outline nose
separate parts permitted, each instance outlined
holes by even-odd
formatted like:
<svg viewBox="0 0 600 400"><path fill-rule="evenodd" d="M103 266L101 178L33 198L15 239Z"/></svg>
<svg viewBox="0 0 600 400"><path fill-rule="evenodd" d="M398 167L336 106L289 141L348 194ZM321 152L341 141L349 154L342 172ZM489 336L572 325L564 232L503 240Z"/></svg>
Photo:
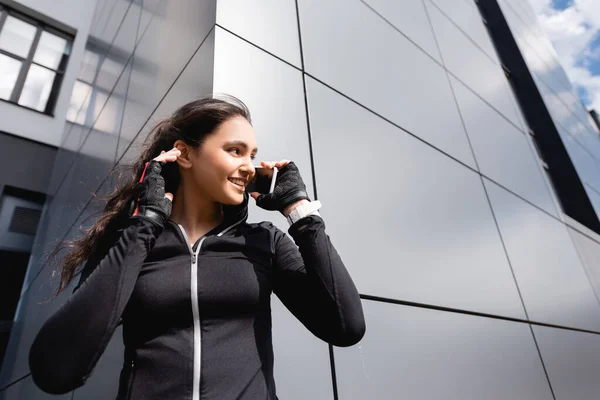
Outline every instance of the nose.
<svg viewBox="0 0 600 400"><path fill-rule="evenodd" d="M252 178L255 174L255 167L253 163L252 159L249 159L241 166L240 171L246 173L248 178Z"/></svg>

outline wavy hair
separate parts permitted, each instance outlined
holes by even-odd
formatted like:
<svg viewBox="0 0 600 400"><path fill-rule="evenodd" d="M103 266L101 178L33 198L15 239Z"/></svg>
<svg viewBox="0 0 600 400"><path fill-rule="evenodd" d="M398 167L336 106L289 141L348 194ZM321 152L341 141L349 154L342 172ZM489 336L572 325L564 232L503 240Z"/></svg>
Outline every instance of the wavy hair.
<svg viewBox="0 0 600 400"><path fill-rule="evenodd" d="M60 250L68 248L68 252L60 261L60 281L56 295L65 290L77 273L77 268L90 258L107 251L113 235L129 216L132 203L137 195L136 186L143 172L146 163L164 151L170 150L176 141L181 140L191 147L200 147L207 137L212 133L224 122L234 117L242 117L251 123L250 113L246 105L239 99L228 96L214 96L204 97L186 104L179 108L170 116L159 121L150 131L136 160L131 164L120 167L118 184L113 193L108 196L104 210L93 225L83 232L81 238L61 244L52 253L49 259L55 259ZM180 181L179 168L176 163L168 163L163 168L167 192L175 193Z"/></svg>

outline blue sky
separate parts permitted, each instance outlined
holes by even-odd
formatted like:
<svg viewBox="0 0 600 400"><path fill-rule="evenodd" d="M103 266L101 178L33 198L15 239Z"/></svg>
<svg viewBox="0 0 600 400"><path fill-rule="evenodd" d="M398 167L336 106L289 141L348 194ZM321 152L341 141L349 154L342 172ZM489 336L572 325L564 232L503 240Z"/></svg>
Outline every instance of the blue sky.
<svg viewBox="0 0 600 400"><path fill-rule="evenodd" d="M600 113L600 0L529 0L537 16L541 26L556 50L557 56L581 99L588 108L593 108Z"/></svg>
<svg viewBox="0 0 600 400"><path fill-rule="evenodd" d="M562 10L566 8L571 6L573 4L573 0L553 0L552 3L553 8L557 9Z"/></svg>

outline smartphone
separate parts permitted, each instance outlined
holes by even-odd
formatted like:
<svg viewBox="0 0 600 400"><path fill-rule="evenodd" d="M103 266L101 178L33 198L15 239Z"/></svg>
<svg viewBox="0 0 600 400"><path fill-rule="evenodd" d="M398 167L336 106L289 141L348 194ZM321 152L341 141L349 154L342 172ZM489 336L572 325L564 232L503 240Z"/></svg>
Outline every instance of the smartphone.
<svg viewBox="0 0 600 400"><path fill-rule="evenodd" d="M276 167L272 169L265 168L261 166L255 166L255 175L252 181L246 186L246 190L248 193L257 192L263 194L267 194L272 192L274 188L277 176L278 170Z"/></svg>

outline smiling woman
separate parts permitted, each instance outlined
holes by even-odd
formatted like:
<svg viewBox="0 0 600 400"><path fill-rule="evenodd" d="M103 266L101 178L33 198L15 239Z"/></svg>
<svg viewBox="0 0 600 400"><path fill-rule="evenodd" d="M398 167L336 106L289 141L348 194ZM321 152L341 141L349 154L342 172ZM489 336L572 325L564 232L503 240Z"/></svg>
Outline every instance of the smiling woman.
<svg viewBox="0 0 600 400"><path fill-rule="evenodd" d="M230 118L221 123L212 133L202 140L203 144L199 146L181 139L175 140L174 147L180 151L178 159L179 172L182 180L190 183L179 186L177 198L184 196L184 202L177 202L172 218L176 220L180 212L178 205L189 204L192 198L197 201L201 199L205 204L195 210L210 210L214 204L240 204L243 200L244 188L246 184L255 174L253 161L257 151L255 134L248 118L244 116L239 115ZM189 201L185 196L190 197Z"/></svg>
<svg viewBox="0 0 600 400"><path fill-rule="evenodd" d="M259 207L280 212L292 223L289 232L296 244L270 222L247 224L249 194L244 189L255 173L256 139L247 107L235 98L218 99L210 97L188 103L154 127L128 181L107 202L104 214L81 239L74 243L72 252L63 260L61 291L73 278L77 266L84 262L80 283L69 300L43 325L31 348L29 360L33 379L40 388L49 393L65 393L85 383L119 323L123 324L125 355L117 399L189 399L193 400L276 399L271 328L270 296L274 292L291 312L316 336L336 346L350 346L361 340L366 329L359 293L325 231L325 225L317 210L320 202L310 202L296 164L287 160L260 163L263 168L281 170L270 194L251 193Z"/></svg>

